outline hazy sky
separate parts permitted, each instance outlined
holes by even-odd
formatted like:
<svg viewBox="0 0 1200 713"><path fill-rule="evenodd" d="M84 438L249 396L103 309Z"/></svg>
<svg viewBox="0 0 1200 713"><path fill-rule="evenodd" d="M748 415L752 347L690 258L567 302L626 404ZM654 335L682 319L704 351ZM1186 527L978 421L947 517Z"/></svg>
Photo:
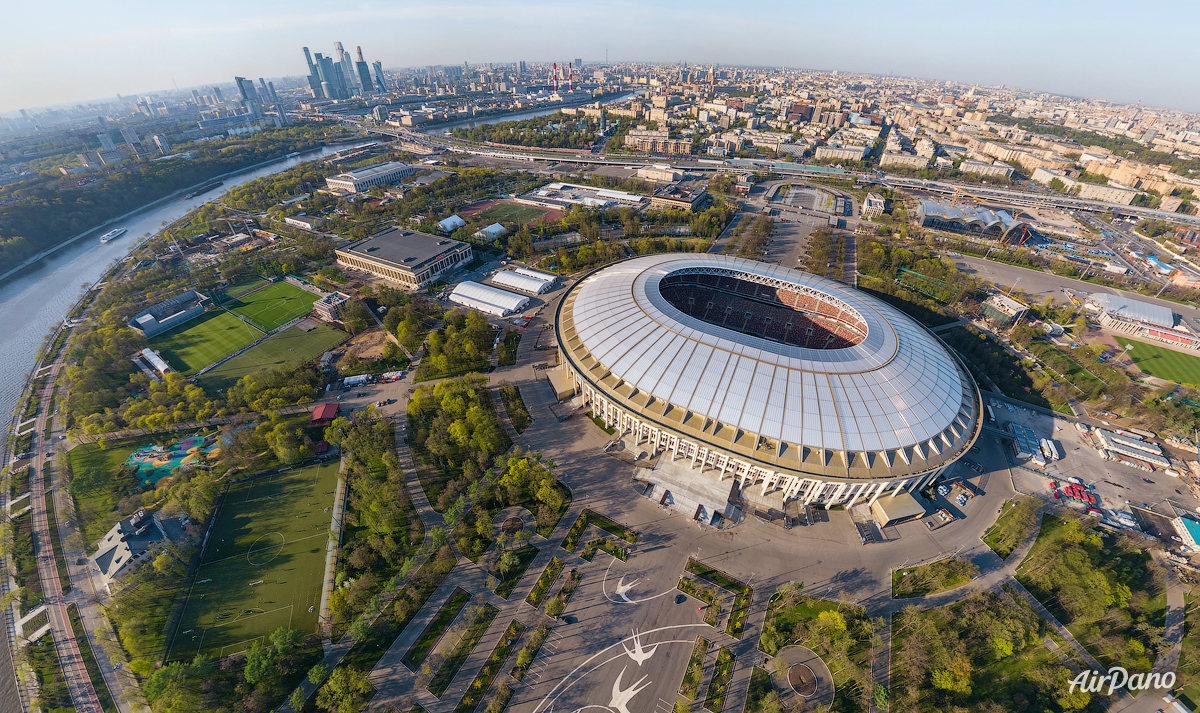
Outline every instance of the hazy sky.
<svg viewBox="0 0 1200 713"><path fill-rule="evenodd" d="M837 69L1007 85L1077 96L1089 96L1200 111L1194 31L1200 24L1200 3L1170 0L1155 3L1038 1L859 2L625 2L403 2L207 0L200 2L47 0L19 3L12 1L3 9L5 31L0 53L7 70L0 81L0 111L168 89L231 81L234 75L269 78L307 73L301 47L328 54L339 39L351 53L361 44L367 62L381 60L384 67L516 61L604 61L606 44L612 61L676 61Z"/></svg>

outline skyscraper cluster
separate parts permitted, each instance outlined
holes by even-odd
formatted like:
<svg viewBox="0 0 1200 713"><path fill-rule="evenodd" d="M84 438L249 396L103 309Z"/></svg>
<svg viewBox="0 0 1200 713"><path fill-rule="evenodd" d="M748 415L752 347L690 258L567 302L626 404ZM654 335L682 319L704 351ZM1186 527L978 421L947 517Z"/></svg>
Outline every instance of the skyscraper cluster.
<svg viewBox="0 0 1200 713"><path fill-rule="evenodd" d="M381 64L378 60L370 65L364 60L361 47L357 47L357 62L352 61L341 42L335 42L335 49L332 57L324 56L320 53L311 54L308 47L303 48L309 71L308 80L312 96L319 99L344 100L354 96L386 91Z"/></svg>

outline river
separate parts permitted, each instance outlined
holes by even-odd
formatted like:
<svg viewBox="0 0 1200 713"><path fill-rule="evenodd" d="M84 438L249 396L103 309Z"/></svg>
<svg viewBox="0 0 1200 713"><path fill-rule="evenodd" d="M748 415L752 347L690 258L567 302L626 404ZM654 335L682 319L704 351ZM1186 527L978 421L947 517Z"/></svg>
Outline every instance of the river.
<svg viewBox="0 0 1200 713"><path fill-rule="evenodd" d="M0 412L6 423L35 364L36 353L44 338L62 319L81 294L83 284L95 283L113 262L124 258L143 237L182 217L195 208L220 196L232 188L251 180L277 173L300 163L343 150L347 146L332 146L267 165L225 179L223 187L194 198L178 198L132 216L118 225L129 230L122 237L107 244L99 244L98 237L86 238L30 267L27 272L0 285L0 360L7 367L0 371Z"/></svg>

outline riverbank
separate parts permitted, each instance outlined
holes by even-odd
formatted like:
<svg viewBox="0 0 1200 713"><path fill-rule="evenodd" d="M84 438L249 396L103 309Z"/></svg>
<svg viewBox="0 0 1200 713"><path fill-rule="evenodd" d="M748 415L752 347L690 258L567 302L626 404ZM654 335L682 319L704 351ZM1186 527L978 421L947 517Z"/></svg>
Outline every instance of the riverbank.
<svg viewBox="0 0 1200 713"><path fill-rule="evenodd" d="M69 238L55 246L40 252L0 275L0 284L10 277L46 258L55 254L84 238L96 234L114 224L171 200L178 198L211 183L287 159L287 155L274 158L211 177L150 202ZM301 151L300 155L322 150L319 146Z"/></svg>

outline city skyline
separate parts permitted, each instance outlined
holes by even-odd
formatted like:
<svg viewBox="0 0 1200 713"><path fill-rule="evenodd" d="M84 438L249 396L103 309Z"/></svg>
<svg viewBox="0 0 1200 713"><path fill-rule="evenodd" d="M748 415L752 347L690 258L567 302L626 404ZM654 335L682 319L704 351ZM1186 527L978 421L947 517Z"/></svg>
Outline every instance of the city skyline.
<svg viewBox="0 0 1200 713"><path fill-rule="evenodd" d="M366 3L329 13L326 5L310 2L250 7L217 0L205 16L180 8L154 6L154 12L137 12L144 3L128 3L126 13L102 12L92 6L60 0L47 6L13 8L14 26L39 27L48 10L57 18L55 39L26 32L4 46L10 63L37 55L43 72L10 74L7 91L0 96L0 112L96 101L117 96L228 83L231 76L303 78L308 72L296 54L302 45L329 54L337 40L351 49L358 46L386 68L439 64L531 62L580 57L590 64L603 61L606 51L611 62L688 63L829 70L1014 87L1034 91L1200 112L1200 87L1190 80L1187 31L1200 17L1196 7L1172 2L1150 17L1107 3L1083 7L1046 7L1023 1L999 13L929 2L903 13L880 3L864 3L852 18L830 6L804 8L767 2L750 13L713 3L660 3L652 7L619 2L598 9L555 2L526 2L502 7L461 3L450 6L376 7Z"/></svg>

